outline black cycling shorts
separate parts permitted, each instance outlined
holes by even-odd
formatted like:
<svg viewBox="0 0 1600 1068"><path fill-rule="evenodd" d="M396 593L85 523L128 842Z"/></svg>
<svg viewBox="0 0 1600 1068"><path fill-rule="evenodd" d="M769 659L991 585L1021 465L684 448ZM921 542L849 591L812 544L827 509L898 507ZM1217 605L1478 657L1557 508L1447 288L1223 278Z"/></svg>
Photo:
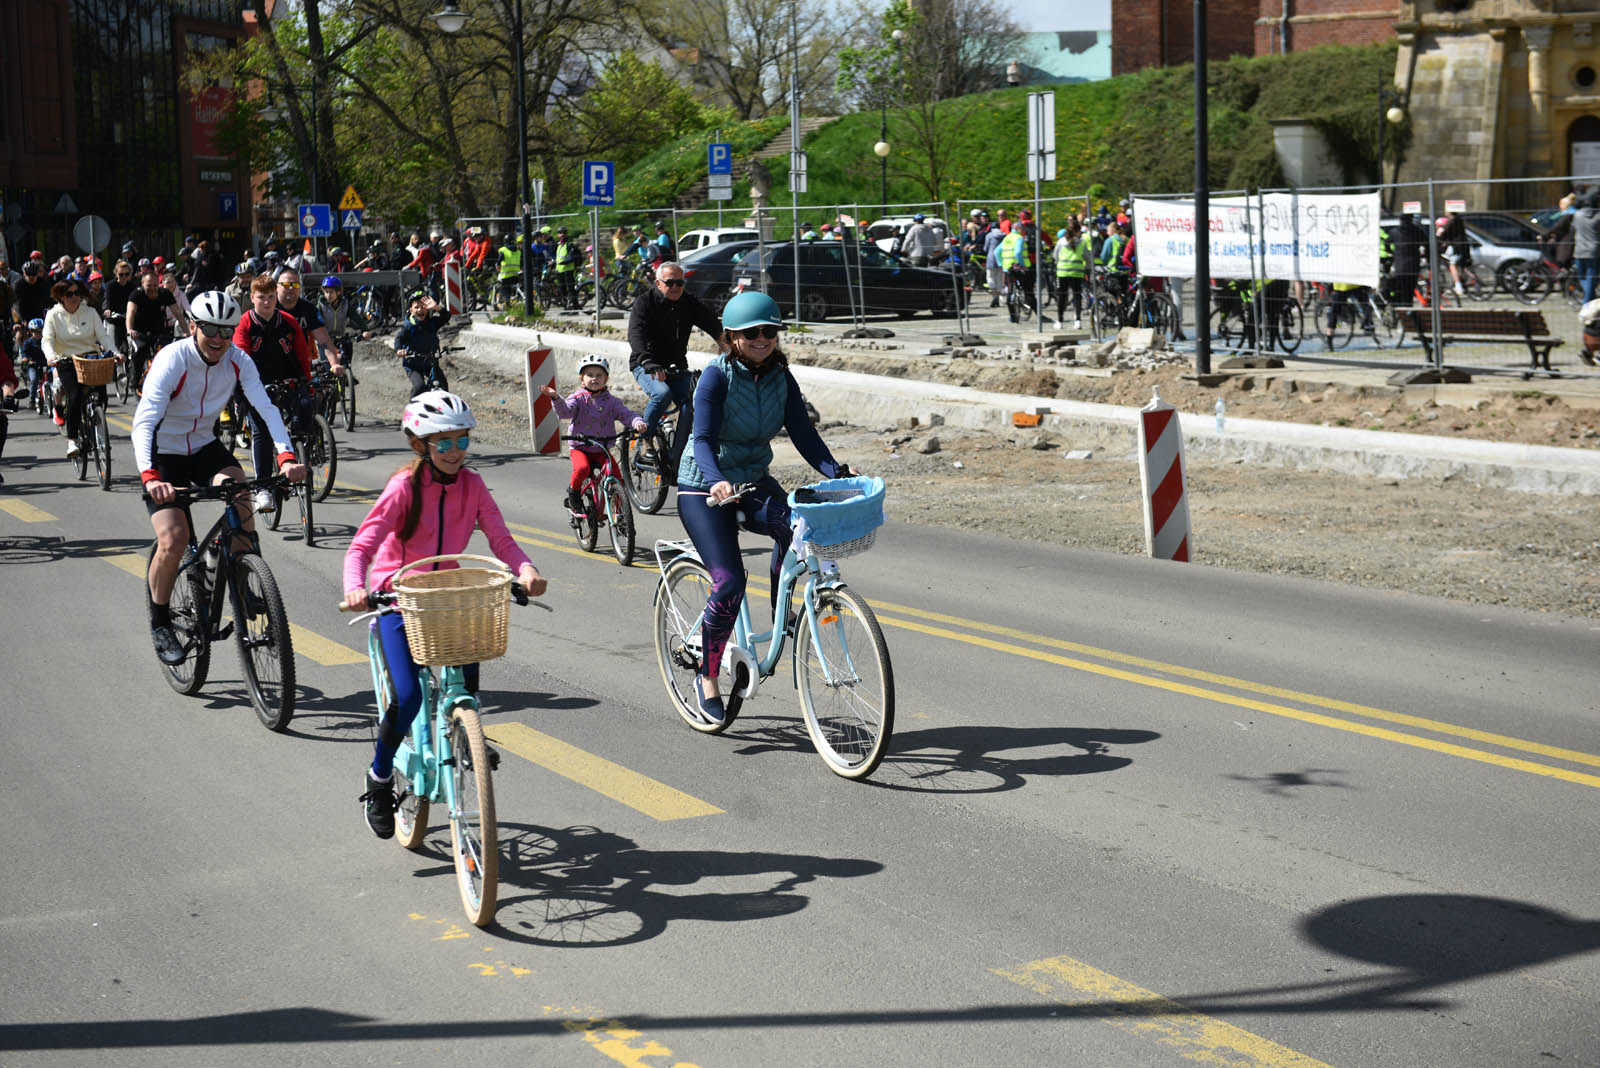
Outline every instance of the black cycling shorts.
<svg viewBox="0 0 1600 1068"><path fill-rule="evenodd" d="M160 475L160 479L180 489L196 486L209 486L216 475L227 469L239 467L239 460L217 440L213 440L196 453L188 455L156 453L151 464ZM182 507L175 501L163 505L147 499L145 503L149 514L153 515L160 510Z"/></svg>

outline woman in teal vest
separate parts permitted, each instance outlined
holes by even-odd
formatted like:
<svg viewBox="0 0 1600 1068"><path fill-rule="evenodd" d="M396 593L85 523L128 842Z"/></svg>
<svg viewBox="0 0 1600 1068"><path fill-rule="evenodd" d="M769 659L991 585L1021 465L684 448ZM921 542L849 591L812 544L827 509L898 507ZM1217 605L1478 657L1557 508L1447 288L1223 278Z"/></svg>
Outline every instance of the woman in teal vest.
<svg viewBox="0 0 1600 1068"><path fill-rule="evenodd" d="M712 589L704 612L699 711L709 722L721 724L726 716L716 677L744 595L746 576L738 545L739 511L745 513L744 529L772 537L771 578L775 597L778 570L792 537L786 492L768 472L772 459L771 440L784 429L803 458L828 479L855 473L835 460L809 420L803 396L776 341L783 322L776 301L759 292L743 292L729 300L723 310L723 341L732 348L706 366L695 393L692 449L685 450L678 472L678 509L683 525L711 576ZM755 484L736 507L721 507L742 483Z"/></svg>

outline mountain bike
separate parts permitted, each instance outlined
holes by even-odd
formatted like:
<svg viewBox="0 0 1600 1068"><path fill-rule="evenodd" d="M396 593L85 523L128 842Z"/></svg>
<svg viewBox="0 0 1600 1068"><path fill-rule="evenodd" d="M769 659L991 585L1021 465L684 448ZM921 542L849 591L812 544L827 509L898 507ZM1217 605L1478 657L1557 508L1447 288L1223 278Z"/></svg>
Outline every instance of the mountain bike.
<svg viewBox="0 0 1600 1068"><path fill-rule="evenodd" d="M1330 350L1343 349L1352 341L1358 331L1371 338L1375 346L1381 348L1392 347L1395 333L1398 326L1397 317L1391 313L1386 302L1374 289L1367 288L1359 292L1352 291L1345 301L1337 301L1332 299L1315 314L1313 322L1320 330ZM1330 313L1334 317L1331 331L1326 323Z"/></svg>
<svg viewBox="0 0 1600 1068"><path fill-rule="evenodd" d="M89 462L93 459L100 488L104 491L111 490L112 454L109 426L106 419L107 387L113 380L117 358L113 353L100 358L71 357L79 381L82 409L76 440L79 449L71 459L79 482L86 478Z"/></svg>
<svg viewBox="0 0 1600 1068"><path fill-rule="evenodd" d="M276 531L282 523L287 502L292 498L297 502L303 542L308 548L315 543L313 515L314 503L325 500L332 488L337 470L337 448L332 429L325 417L313 410L308 419L301 416L298 398L298 382L278 381L265 384L266 391L278 409L290 436L297 461L308 468L306 480L299 483L289 483L273 491L275 507L266 516L269 529ZM249 422L245 420L241 440L248 440Z"/></svg>
<svg viewBox="0 0 1600 1068"><path fill-rule="evenodd" d="M620 449L620 462L625 486L634 506L645 514L657 514L663 505L677 473L673 452L678 433L678 420L687 416L674 400L660 418L656 430L625 436ZM691 398L699 380L700 371L691 371L689 394Z"/></svg>
<svg viewBox="0 0 1600 1068"><path fill-rule="evenodd" d="M478 700L467 688L462 663L478 663L504 655L509 598L526 606L528 598L500 561L468 554L429 557L404 566L392 579L397 593L374 592L367 598L374 609L350 622L368 621L368 651L374 696L379 708L388 708L395 700L391 675L381 646L377 617L398 610L404 617L408 643L417 665L421 705L394 757L396 840L406 850L417 851L424 843L431 804L444 804L448 815L459 894L470 923L483 927L493 920L498 894L498 836L492 778L499 757L483 737ZM421 571L422 566L464 561L492 564L494 569L476 567Z"/></svg>
<svg viewBox="0 0 1600 1068"><path fill-rule="evenodd" d="M190 505L199 500L236 501L257 489L281 491L289 480L278 473L268 478L242 482L230 479L216 486L177 489L177 497L191 532L170 601L170 623L186 655L178 664L160 663L169 685L180 694L193 695L206 683L212 644L234 635L251 704L260 720L270 731L284 731L292 718L295 704L295 664L287 615L274 576L259 552L259 538L245 529L236 509L230 505L204 535L196 539ZM232 617L227 623L221 619L225 600Z"/></svg>
<svg viewBox="0 0 1600 1068"><path fill-rule="evenodd" d="M661 676L678 714L693 730L716 735L732 724L741 707L775 671L789 636L796 638L791 666L805 724L814 748L832 772L848 779L863 779L874 771L886 752L893 726L894 690L892 667L881 628L868 602L840 578L837 560L869 549L883 520L884 483L881 479L856 477L823 481L790 493L794 537L783 559L769 629L753 632L748 595L740 604L733 634L722 657L725 721L718 725L701 717L694 688L703 663L702 622L711 587L711 575L690 541L657 541L654 551L661 577L653 600L653 643ZM802 594L798 613L787 611L797 582ZM731 503L754 487L738 486Z"/></svg>
<svg viewBox="0 0 1600 1068"><path fill-rule="evenodd" d="M619 436L600 437L580 434L562 436L562 440L588 445L603 450L604 458L598 472L592 467L580 486L579 493L584 505L584 511L570 513L570 521L579 545L587 552L595 551L600 525L607 527L614 554L622 566L630 566L635 546L636 530L628 493L624 488L624 478L610 446Z"/></svg>

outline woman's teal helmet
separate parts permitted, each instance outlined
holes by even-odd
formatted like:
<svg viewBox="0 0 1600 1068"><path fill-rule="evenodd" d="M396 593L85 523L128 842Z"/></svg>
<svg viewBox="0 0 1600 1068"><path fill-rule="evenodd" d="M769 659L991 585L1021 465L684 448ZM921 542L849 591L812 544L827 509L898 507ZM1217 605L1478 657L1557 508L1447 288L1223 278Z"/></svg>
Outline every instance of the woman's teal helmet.
<svg viewBox="0 0 1600 1068"><path fill-rule="evenodd" d="M745 291L729 299L723 309L722 324L725 330L738 330L761 325L782 326L783 320L778 304L769 296L758 291Z"/></svg>

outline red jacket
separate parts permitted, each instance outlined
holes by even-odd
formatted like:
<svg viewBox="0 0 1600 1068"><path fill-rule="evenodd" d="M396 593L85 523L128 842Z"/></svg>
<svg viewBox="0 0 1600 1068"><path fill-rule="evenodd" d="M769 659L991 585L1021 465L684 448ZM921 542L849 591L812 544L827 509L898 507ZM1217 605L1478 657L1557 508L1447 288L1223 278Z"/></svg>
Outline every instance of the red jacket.
<svg viewBox="0 0 1600 1068"><path fill-rule="evenodd" d="M234 345L251 355L264 383L292 378L310 379L312 359L311 347L295 317L279 307L271 321L263 321L253 310L244 314L235 330Z"/></svg>

